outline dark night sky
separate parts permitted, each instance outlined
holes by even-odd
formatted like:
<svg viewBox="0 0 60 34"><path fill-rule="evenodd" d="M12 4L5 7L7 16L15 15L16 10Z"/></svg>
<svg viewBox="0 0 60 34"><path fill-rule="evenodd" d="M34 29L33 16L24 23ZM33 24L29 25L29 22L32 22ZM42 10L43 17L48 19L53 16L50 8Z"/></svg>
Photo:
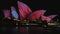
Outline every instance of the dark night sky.
<svg viewBox="0 0 60 34"><path fill-rule="evenodd" d="M32 10L33 11L40 9L44 9L47 10L46 14L45 15L53 14L57 14L60 15L59 12L60 14L60 4L59 6L60 2L58 1L54 1L56 0L52 1L51 0L49 1L44 0L46 1L41 0L43 1L39 0L19 0L19 1L23 2L29 6ZM10 6L15 6L18 10L17 6L17 2L18 0L0 0L0 12L2 15L2 10L5 9L10 9Z"/></svg>

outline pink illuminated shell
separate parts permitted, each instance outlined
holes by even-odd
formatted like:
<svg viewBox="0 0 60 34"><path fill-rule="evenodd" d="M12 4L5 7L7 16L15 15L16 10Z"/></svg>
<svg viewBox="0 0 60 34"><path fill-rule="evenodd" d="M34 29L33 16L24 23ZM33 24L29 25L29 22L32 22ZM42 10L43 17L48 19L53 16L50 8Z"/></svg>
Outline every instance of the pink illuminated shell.
<svg viewBox="0 0 60 34"><path fill-rule="evenodd" d="M46 17L48 18L47 21L48 22L49 22L58 15L51 15Z"/></svg>
<svg viewBox="0 0 60 34"><path fill-rule="evenodd" d="M52 20L51 18L47 17L46 21L49 22Z"/></svg>
<svg viewBox="0 0 60 34"><path fill-rule="evenodd" d="M33 20L39 19L46 11L44 10L38 10L34 12L28 17L28 19Z"/></svg>
<svg viewBox="0 0 60 34"><path fill-rule="evenodd" d="M6 18L11 17L11 15L10 10L3 10L4 16Z"/></svg>
<svg viewBox="0 0 60 34"><path fill-rule="evenodd" d="M52 19L58 15L52 15L48 16L48 17Z"/></svg>
<svg viewBox="0 0 60 34"><path fill-rule="evenodd" d="M41 16L41 18L43 21L50 22L51 20L52 19L46 16Z"/></svg>
<svg viewBox="0 0 60 34"><path fill-rule="evenodd" d="M25 17L27 16L32 12L30 8L25 4L21 2L18 1L18 6L20 18L21 19L27 18Z"/></svg>
<svg viewBox="0 0 60 34"><path fill-rule="evenodd" d="M47 17L45 16L41 16L41 19L44 21L46 21Z"/></svg>
<svg viewBox="0 0 60 34"><path fill-rule="evenodd" d="M58 15L52 15L48 16L41 16L41 19L44 21L50 22L53 18L57 16Z"/></svg>

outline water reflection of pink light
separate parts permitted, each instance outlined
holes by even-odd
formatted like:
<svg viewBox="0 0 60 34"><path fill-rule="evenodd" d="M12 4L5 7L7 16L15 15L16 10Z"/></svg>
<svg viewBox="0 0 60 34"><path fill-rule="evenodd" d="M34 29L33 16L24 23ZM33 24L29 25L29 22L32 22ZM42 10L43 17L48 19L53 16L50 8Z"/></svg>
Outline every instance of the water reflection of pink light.
<svg viewBox="0 0 60 34"><path fill-rule="evenodd" d="M20 27L19 31L23 33L27 32L27 28L25 27Z"/></svg>

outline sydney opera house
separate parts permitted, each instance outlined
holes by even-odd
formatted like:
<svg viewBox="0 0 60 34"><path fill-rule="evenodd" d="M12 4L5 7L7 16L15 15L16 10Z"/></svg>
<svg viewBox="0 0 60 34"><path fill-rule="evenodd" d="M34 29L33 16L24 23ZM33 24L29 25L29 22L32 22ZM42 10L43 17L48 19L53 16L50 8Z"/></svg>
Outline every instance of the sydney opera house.
<svg viewBox="0 0 60 34"><path fill-rule="evenodd" d="M25 0L25 1L24 0L12 0L10 1L10 0L4 0L4 1L0 1L1 3L0 4L1 6L0 6L0 33L5 34L6 33L6 34L54 34L55 33L55 34L59 34L60 33L60 18L59 18L59 15L60 13L57 10L59 8L55 9L56 7L54 8L50 6L50 7L46 8L45 7L47 7L46 4L43 3L43 1L39 1L37 0L37 1L32 1L32 0L30 1L30 0ZM34 6L35 6L35 7ZM44 6L45 6L45 7ZM44 7L44 8L43 7ZM51 7L51 8L50 8Z"/></svg>

